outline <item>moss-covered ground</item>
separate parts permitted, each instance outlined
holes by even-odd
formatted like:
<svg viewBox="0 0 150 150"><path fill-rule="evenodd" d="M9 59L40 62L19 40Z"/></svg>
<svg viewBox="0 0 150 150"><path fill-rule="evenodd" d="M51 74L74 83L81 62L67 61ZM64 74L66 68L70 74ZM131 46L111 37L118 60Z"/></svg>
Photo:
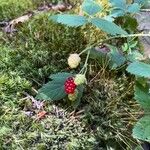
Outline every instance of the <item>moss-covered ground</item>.
<svg viewBox="0 0 150 150"><path fill-rule="evenodd" d="M131 137L131 130L133 125L138 117L140 109L133 98L133 79L123 72L112 71L106 70L107 62L100 64L96 61L91 60L89 64L91 66L88 75L88 79L89 83L83 97L82 102L77 111L78 112L72 113L73 109L61 102L52 103L46 101L42 107L33 106L33 101L37 91L43 84L47 82L50 74L62 71L70 71L66 62L66 60L70 53L75 52L80 52L85 48L89 41L86 37L86 29L79 28L75 29L56 24L48 20L48 16L53 14L53 12L49 12L45 13L42 13L33 17L28 21L18 26L17 27L18 32L11 35L4 33L1 29L0 34L0 150L110 150L108 149L120 150L124 149L131 150L138 142ZM1 0L0 5L0 21L6 21L18 17L38 7L42 1L28 0ZM43 111L47 112L44 118L39 119L38 113ZM105 37L105 34L96 32L97 35L95 40Z"/></svg>

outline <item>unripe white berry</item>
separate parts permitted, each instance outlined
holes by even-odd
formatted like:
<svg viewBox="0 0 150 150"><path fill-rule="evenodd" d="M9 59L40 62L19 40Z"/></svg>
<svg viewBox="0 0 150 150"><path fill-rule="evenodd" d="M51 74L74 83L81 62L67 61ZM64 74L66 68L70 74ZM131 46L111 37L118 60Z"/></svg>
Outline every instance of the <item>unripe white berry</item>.
<svg viewBox="0 0 150 150"><path fill-rule="evenodd" d="M70 67L70 68L74 69L72 68L77 68L77 67L79 64L81 60L80 56L79 55L75 53L76 54L70 54L69 58L68 59L68 64Z"/></svg>

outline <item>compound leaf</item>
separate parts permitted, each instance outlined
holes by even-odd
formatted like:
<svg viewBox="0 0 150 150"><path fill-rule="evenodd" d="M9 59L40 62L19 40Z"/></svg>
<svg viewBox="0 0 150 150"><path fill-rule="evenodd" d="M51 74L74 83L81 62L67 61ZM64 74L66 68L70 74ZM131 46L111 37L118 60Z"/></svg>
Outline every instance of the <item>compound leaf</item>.
<svg viewBox="0 0 150 150"><path fill-rule="evenodd" d="M110 0L110 2L112 5L113 6L117 8L124 9L125 9L126 5L126 0Z"/></svg>
<svg viewBox="0 0 150 150"><path fill-rule="evenodd" d="M66 78L74 76L73 75L73 74L65 72L61 72L59 73L50 75L49 78L51 78L53 80L64 80L65 79L66 81Z"/></svg>
<svg viewBox="0 0 150 150"><path fill-rule="evenodd" d="M149 0L134 0L134 2L142 5L148 1Z"/></svg>
<svg viewBox="0 0 150 150"><path fill-rule="evenodd" d="M50 100L54 101L55 100L59 100L65 97L66 95L64 88L64 82L60 81L61 82L56 81L58 82L54 81L51 81L46 84L40 89L39 90L37 95L36 98L42 100Z"/></svg>
<svg viewBox="0 0 150 150"><path fill-rule="evenodd" d="M87 21L86 17L77 15L62 14L58 14L58 15L51 16L50 19L58 23L59 23L73 27L76 27L81 26L87 23Z"/></svg>
<svg viewBox="0 0 150 150"><path fill-rule="evenodd" d="M91 15L94 15L101 11L102 8L95 2L92 0L84 0L84 2L83 2L82 6L83 12L84 10L87 14Z"/></svg>
<svg viewBox="0 0 150 150"><path fill-rule="evenodd" d="M150 98L149 89L146 85L144 88L141 84L136 84L135 89L135 94L134 92L135 97L134 97L142 107L144 110L149 111L150 111Z"/></svg>
<svg viewBox="0 0 150 150"><path fill-rule="evenodd" d="M140 139L141 140L150 142L150 116L145 116L139 120L136 124L133 129L133 137L137 139Z"/></svg>
<svg viewBox="0 0 150 150"><path fill-rule="evenodd" d="M63 72L59 73L50 75L49 79L50 78L53 80L51 81L46 84L40 89L39 90L37 95L36 98L42 100L59 100L63 98L67 95L65 92L64 86L65 82L68 77L72 77L73 75L74 74Z"/></svg>
<svg viewBox="0 0 150 150"><path fill-rule="evenodd" d="M106 20L105 19L97 18L92 18L91 21L91 23L100 29L104 31L109 34L114 35L120 34L124 34L124 35L128 33L122 29L122 28L118 26L114 23Z"/></svg>
<svg viewBox="0 0 150 150"><path fill-rule="evenodd" d="M131 13L136 13L140 11L140 5L138 3L134 3L130 5L129 5L127 9L128 12Z"/></svg>
<svg viewBox="0 0 150 150"><path fill-rule="evenodd" d="M142 62L134 62L132 63L128 66L126 70L130 73L135 75L138 76L149 78L150 76L150 65Z"/></svg>

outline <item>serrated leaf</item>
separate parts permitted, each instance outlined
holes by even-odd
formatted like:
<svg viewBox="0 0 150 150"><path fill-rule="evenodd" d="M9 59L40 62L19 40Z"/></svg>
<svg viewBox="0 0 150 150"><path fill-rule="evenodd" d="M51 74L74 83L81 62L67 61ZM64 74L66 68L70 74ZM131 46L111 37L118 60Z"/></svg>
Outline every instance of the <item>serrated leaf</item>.
<svg viewBox="0 0 150 150"><path fill-rule="evenodd" d="M135 89L134 97L141 106L145 111L150 111L150 98L149 87L144 87L141 85L140 84L136 84Z"/></svg>
<svg viewBox="0 0 150 150"><path fill-rule="evenodd" d="M141 53L137 51L133 51L132 53L127 55L127 59L132 62L136 62L135 61L144 59L144 57Z"/></svg>
<svg viewBox="0 0 150 150"><path fill-rule="evenodd" d="M109 45L110 50L111 50L108 55L109 55L110 59L111 70L112 69L117 69L115 68L119 67L125 63L126 59L123 55L123 54L120 53L116 47L112 46Z"/></svg>
<svg viewBox="0 0 150 150"><path fill-rule="evenodd" d="M73 74L65 72L60 72L62 73L53 74L48 77L51 78L53 80L63 80L68 78L69 77L73 77Z"/></svg>
<svg viewBox="0 0 150 150"><path fill-rule="evenodd" d="M116 18L112 15L107 15L109 16L106 16L102 19L108 20L106 21L112 22L116 19L113 18Z"/></svg>
<svg viewBox="0 0 150 150"><path fill-rule="evenodd" d="M130 73L135 75L138 76L149 78L150 76L150 65L142 62L134 62L132 63L128 66L126 70Z"/></svg>
<svg viewBox="0 0 150 150"><path fill-rule="evenodd" d="M70 26L75 27L81 26L87 23L87 21L86 17L77 15L62 14L58 14L58 15L51 16L50 19L58 23L59 23Z"/></svg>
<svg viewBox="0 0 150 150"><path fill-rule="evenodd" d="M64 87L65 80L59 80L61 81L55 80L57 81L53 80L55 81L51 81L46 84L40 89L39 90L37 95L36 98L42 100L59 100L65 97L66 95Z"/></svg>
<svg viewBox="0 0 150 150"><path fill-rule="evenodd" d="M140 5L138 3L134 3L130 5L129 5L127 9L128 12L131 13L136 13L140 11Z"/></svg>
<svg viewBox="0 0 150 150"><path fill-rule="evenodd" d="M141 140L150 142L150 116L145 116L139 120L136 124L133 129L133 137L137 139L140 139Z"/></svg>
<svg viewBox="0 0 150 150"><path fill-rule="evenodd" d="M83 2L82 6L83 12L84 10L87 14L91 15L94 15L101 11L102 8L95 2L92 0L84 0L84 2Z"/></svg>
<svg viewBox="0 0 150 150"><path fill-rule="evenodd" d="M110 0L111 3L114 8L113 9L111 13L111 14L114 18L118 17L123 16L127 13L136 13L140 11L140 6L141 8L140 4L135 2L136 3L130 4L128 5L126 2L126 0Z"/></svg>
<svg viewBox="0 0 150 150"><path fill-rule="evenodd" d="M100 29L104 31L109 34L114 35L121 34L125 35L128 33L125 31L120 27L115 24L115 23L107 21L107 20L99 18L92 18L91 21L91 23Z"/></svg>
<svg viewBox="0 0 150 150"><path fill-rule="evenodd" d="M110 2L112 5L113 6L118 8L125 9L126 7L126 0L110 0Z"/></svg>
<svg viewBox="0 0 150 150"><path fill-rule="evenodd" d="M117 8L115 10L114 8L111 12L111 16L114 18L122 16L125 14L125 10Z"/></svg>
<svg viewBox="0 0 150 150"><path fill-rule="evenodd" d="M134 0L134 2L142 5L148 1L149 0Z"/></svg>

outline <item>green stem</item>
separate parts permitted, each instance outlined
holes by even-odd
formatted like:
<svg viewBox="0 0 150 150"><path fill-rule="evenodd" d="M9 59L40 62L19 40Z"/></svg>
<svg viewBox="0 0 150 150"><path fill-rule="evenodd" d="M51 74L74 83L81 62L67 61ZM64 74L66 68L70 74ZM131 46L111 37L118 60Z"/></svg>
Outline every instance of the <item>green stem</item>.
<svg viewBox="0 0 150 150"><path fill-rule="evenodd" d="M79 73L83 73L85 75L87 71L87 69L88 61L90 53L90 49L89 48L88 54L87 54L85 62L83 67ZM84 70L85 70L85 71L84 72Z"/></svg>
<svg viewBox="0 0 150 150"><path fill-rule="evenodd" d="M87 70L88 61L90 53L91 50L89 50L86 58L85 65L85 69L84 76L86 74Z"/></svg>
<svg viewBox="0 0 150 150"><path fill-rule="evenodd" d="M80 51L79 56L81 55L88 50L89 50L89 47L85 48L81 53Z"/></svg>
<svg viewBox="0 0 150 150"><path fill-rule="evenodd" d="M91 46L92 48L91 41L91 34L90 29L87 34L88 34L89 43L85 49L80 53L78 54L80 55L87 51L88 51L84 65L82 69L81 69L79 73L84 74L85 75L87 71L88 60L89 58L90 52Z"/></svg>
<svg viewBox="0 0 150 150"><path fill-rule="evenodd" d="M87 69L88 62L87 64L89 57L90 53L90 49L95 46L99 44L99 43L103 43L109 40L117 38L121 38L136 37L146 37L144 36L148 37L146 36L150 37L150 33L146 34L140 33L139 34L135 34L125 35L120 35L108 38L109 39L102 40L96 43L92 44L86 48L80 53L78 54L80 55L87 51L88 51L87 57L86 58L85 63L83 67L79 73L83 73L84 69L85 69L84 75L85 73L86 75ZM91 39L91 35L89 32L89 39Z"/></svg>
<svg viewBox="0 0 150 150"><path fill-rule="evenodd" d="M120 35L109 38L102 41L100 42L104 42L112 39L118 38L122 38L135 37L150 37L150 33L146 34L140 33L138 34L134 34L124 35Z"/></svg>

